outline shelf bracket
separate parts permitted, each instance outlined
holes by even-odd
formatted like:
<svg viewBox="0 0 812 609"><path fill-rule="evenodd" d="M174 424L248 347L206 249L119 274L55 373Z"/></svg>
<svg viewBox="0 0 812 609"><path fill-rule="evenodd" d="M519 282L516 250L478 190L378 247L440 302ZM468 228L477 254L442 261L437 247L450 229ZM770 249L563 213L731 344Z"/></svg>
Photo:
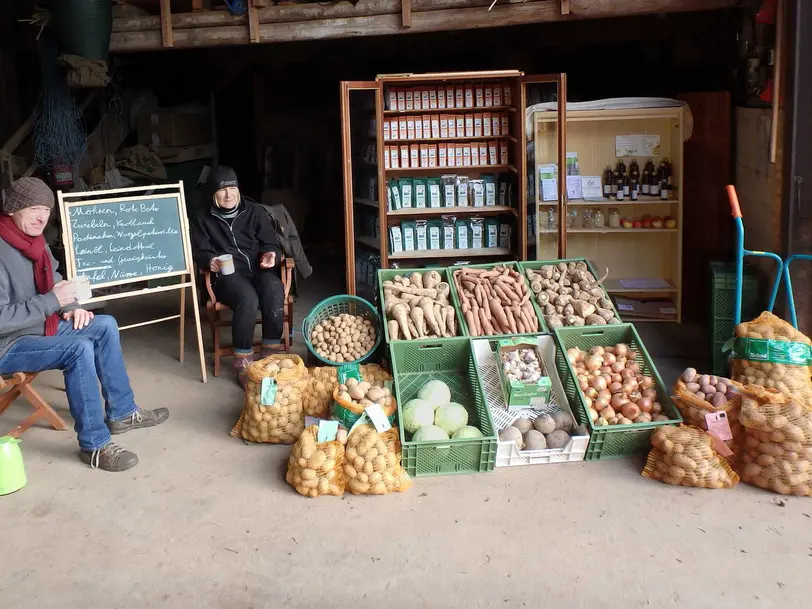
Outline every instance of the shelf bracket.
<svg viewBox="0 0 812 609"><path fill-rule="evenodd" d="M174 46L172 25L171 4L171 0L161 0L160 5L160 19L161 23L162 45L166 48L170 48Z"/></svg>
<svg viewBox="0 0 812 609"><path fill-rule="evenodd" d="M570 0L560 0L560 11L562 15L569 15L570 13Z"/></svg>
<svg viewBox="0 0 812 609"><path fill-rule="evenodd" d="M412 24L411 19L412 18L411 11L411 0L401 0L402 6L402 25L406 28L410 28Z"/></svg>
<svg viewBox="0 0 812 609"><path fill-rule="evenodd" d="M257 4L258 0L249 0L248 11L248 16L249 38L251 43L260 43L260 32L258 15L257 10Z"/></svg>

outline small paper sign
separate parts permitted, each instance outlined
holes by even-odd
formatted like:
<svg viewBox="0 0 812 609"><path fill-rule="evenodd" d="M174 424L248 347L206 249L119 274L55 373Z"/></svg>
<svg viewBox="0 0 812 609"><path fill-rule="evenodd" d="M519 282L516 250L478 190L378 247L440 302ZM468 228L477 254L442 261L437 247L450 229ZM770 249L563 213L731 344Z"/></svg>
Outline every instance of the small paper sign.
<svg viewBox="0 0 812 609"><path fill-rule="evenodd" d="M568 200L578 200L583 199L582 180L581 176L575 175L567 175L566 180L567 196Z"/></svg>
<svg viewBox="0 0 812 609"><path fill-rule="evenodd" d="M728 457L734 454L732 450L719 437L712 433L708 432L708 435L712 438L714 450L722 457Z"/></svg>
<svg viewBox="0 0 812 609"><path fill-rule="evenodd" d="M589 201L599 201L604 200L603 194L602 181L600 176L581 176L583 199Z"/></svg>
<svg viewBox="0 0 812 609"><path fill-rule="evenodd" d="M305 416L305 428L315 425L318 426L320 421L319 417Z"/></svg>
<svg viewBox="0 0 812 609"><path fill-rule="evenodd" d="M370 406L366 407L365 412L371 420L377 432L381 433L391 429L391 424L379 404L373 404Z"/></svg>
<svg viewBox="0 0 812 609"><path fill-rule="evenodd" d="M339 422L334 420L320 420L318 426L318 434L317 441L320 443L335 440L337 434Z"/></svg>
<svg viewBox="0 0 812 609"><path fill-rule="evenodd" d="M724 412L712 412L705 415L708 432L717 437L723 441L732 440L733 436L726 413Z"/></svg>
<svg viewBox="0 0 812 609"><path fill-rule="evenodd" d="M274 378L270 377L266 377L262 379L260 402L262 406L271 406L275 401L277 393L277 384Z"/></svg>

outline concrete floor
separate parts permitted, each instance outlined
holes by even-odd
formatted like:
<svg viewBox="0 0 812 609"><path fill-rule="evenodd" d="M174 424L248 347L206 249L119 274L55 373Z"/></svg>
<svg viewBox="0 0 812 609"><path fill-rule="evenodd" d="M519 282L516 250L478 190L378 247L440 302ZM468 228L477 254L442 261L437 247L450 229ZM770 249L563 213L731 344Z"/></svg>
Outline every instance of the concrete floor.
<svg viewBox="0 0 812 609"><path fill-rule="evenodd" d="M489 474L418 479L409 492L387 496L302 499L283 481L289 446L248 446L228 435L241 410L241 392L229 377L201 384L194 354L188 350L185 365L175 359L176 336L168 325L163 330L136 330L123 334L124 351L140 405L170 407L171 419L161 427L120 436L120 444L137 452L142 462L128 473L111 474L90 470L77 460L74 433L35 428L24 434L23 450L30 484L18 493L0 498L0 607L172 608L359 607L714 607L804 607L812 593L812 499L783 498L743 484L727 492L670 487L641 477L642 459L501 469ZM669 380L684 364L685 348L673 340L691 333L644 329L645 336ZM60 374L47 373L37 383L49 402L67 414ZM146 314L143 304L113 309L123 323ZM3 429L12 427L27 411L17 404L0 418ZM164 298L148 303L155 315L169 315L175 304ZM326 278L316 278L307 290L311 297L326 286Z"/></svg>

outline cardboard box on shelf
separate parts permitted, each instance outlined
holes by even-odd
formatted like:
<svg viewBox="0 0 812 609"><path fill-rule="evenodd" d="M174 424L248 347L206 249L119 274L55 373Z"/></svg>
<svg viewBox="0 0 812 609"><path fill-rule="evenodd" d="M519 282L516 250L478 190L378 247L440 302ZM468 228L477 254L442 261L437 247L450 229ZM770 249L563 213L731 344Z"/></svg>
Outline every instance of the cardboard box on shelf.
<svg viewBox="0 0 812 609"><path fill-rule="evenodd" d="M429 109L433 110L438 109L438 101L437 90L433 87L428 91L429 95Z"/></svg>
<svg viewBox="0 0 812 609"><path fill-rule="evenodd" d="M492 116L492 130L493 136L502 136L501 129L501 120L498 113L494 113Z"/></svg>
<svg viewBox="0 0 812 609"><path fill-rule="evenodd" d="M390 87L387 91L387 105L386 109L392 111L397 110L397 89L394 87Z"/></svg>
<svg viewBox="0 0 812 609"><path fill-rule="evenodd" d="M420 153L419 146L415 144L409 145L409 160L410 158L409 167L412 168L420 168Z"/></svg>
<svg viewBox="0 0 812 609"><path fill-rule="evenodd" d="M421 117L417 116L414 122L415 127L414 128L414 139L423 139L424 135L423 128L423 123Z"/></svg>
<svg viewBox="0 0 812 609"><path fill-rule="evenodd" d="M428 88L422 88L421 91L421 98L422 102L421 106L423 110L430 109L430 92Z"/></svg>
<svg viewBox="0 0 812 609"><path fill-rule="evenodd" d="M437 146L432 144L433 145L428 145L428 168L437 168Z"/></svg>
<svg viewBox="0 0 812 609"><path fill-rule="evenodd" d="M475 107L485 107L485 100L484 89L483 85L475 85Z"/></svg>
<svg viewBox="0 0 812 609"><path fill-rule="evenodd" d="M455 89L455 108L465 108L464 97L465 93L463 85L458 85Z"/></svg>
<svg viewBox="0 0 812 609"><path fill-rule="evenodd" d="M484 86L484 107L493 107L493 86L489 84Z"/></svg>
<svg viewBox="0 0 812 609"><path fill-rule="evenodd" d="M399 160L399 153L398 146L390 146L390 169L396 169L400 167Z"/></svg>
<svg viewBox="0 0 812 609"><path fill-rule="evenodd" d="M465 137L474 137L474 116L470 114L464 116L465 122Z"/></svg>
<svg viewBox="0 0 812 609"><path fill-rule="evenodd" d="M421 120L422 126L423 138L428 139L432 137L431 132L431 115L423 115Z"/></svg>
<svg viewBox="0 0 812 609"><path fill-rule="evenodd" d="M440 132L441 132L440 125L440 119L438 115L433 115L430 117L431 135L431 139L438 139L441 137Z"/></svg>
<svg viewBox="0 0 812 609"><path fill-rule="evenodd" d="M383 124L383 137L384 141L389 141L392 139L391 136L390 122L389 120L385 120Z"/></svg>
<svg viewBox="0 0 812 609"><path fill-rule="evenodd" d="M482 135L485 137L492 137L492 115L489 111L488 113L483 113L482 120Z"/></svg>
<svg viewBox="0 0 812 609"><path fill-rule="evenodd" d="M405 110L409 111L414 110L414 95L412 89L405 89Z"/></svg>
<svg viewBox="0 0 812 609"><path fill-rule="evenodd" d="M401 145L400 148L400 169L410 168L410 160L409 145Z"/></svg>
<svg viewBox="0 0 812 609"><path fill-rule="evenodd" d="M474 89L473 85L464 85L464 108L474 108Z"/></svg>
<svg viewBox="0 0 812 609"><path fill-rule="evenodd" d="M473 136L476 137L483 137L483 114L476 113L478 114L474 114L474 126L473 124L474 129Z"/></svg>
<svg viewBox="0 0 812 609"><path fill-rule="evenodd" d="M455 115L456 131L456 137L461 138L466 137L465 120L465 115Z"/></svg>
<svg viewBox="0 0 812 609"><path fill-rule="evenodd" d="M438 146L438 167L447 167L447 144L441 142Z"/></svg>
<svg viewBox="0 0 812 609"><path fill-rule="evenodd" d="M502 84L497 84L493 86L493 107L500 107L503 105L502 94Z"/></svg>
<svg viewBox="0 0 812 609"><path fill-rule="evenodd" d="M396 88L397 104L397 111L406 111L405 94L405 90L401 88Z"/></svg>
<svg viewBox="0 0 812 609"><path fill-rule="evenodd" d="M488 160L488 146L487 142L480 142L478 145L478 153L481 165L485 166L490 164Z"/></svg>
<svg viewBox="0 0 812 609"><path fill-rule="evenodd" d="M455 108L455 100L456 94L454 85L449 85L445 87L446 97L446 109L451 109Z"/></svg>
<svg viewBox="0 0 812 609"><path fill-rule="evenodd" d="M388 170L389 169L391 169L390 150L390 146L386 145L388 146L384 146L384 168Z"/></svg>
<svg viewBox="0 0 812 609"><path fill-rule="evenodd" d="M413 98L414 110L419 110L423 109L422 106L422 98L420 89L413 89Z"/></svg>

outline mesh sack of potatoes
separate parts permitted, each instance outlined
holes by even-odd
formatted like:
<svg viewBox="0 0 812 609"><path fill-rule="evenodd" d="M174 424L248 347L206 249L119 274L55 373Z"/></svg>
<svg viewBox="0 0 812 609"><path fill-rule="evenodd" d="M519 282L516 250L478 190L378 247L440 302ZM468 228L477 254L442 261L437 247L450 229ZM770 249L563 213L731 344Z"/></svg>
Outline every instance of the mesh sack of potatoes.
<svg viewBox="0 0 812 609"><path fill-rule="evenodd" d="M744 481L781 494L804 496L812 495L812 410L804 406L795 397L757 386L744 386L742 390L742 402L740 420L745 429L738 468Z"/></svg>
<svg viewBox="0 0 812 609"><path fill-rule="evenodd" d="M812 382L809 377L812 372L812 352L810 339L783 320L768 312L763 312L759 317L749 322L736 325L732 356L732 379L746 385L755 385L776 389L781 392L795 395L805 404L812 407Z"/></svg>
<svg viewBox="0 0 812 609"><path fill-rule="evenodd" d="M355 495L366 494L379 495L407 490L412 485L410 477L401 464L401 447L398 434L398 429L394 427L379 434L371 424L361 424L354 427L348 437L344 463L344 471L347 483L346 489Z"/></svg>
<svg viewBox="0 0 812 609"><path fill-rule="evenodd" d="M303 394L303 405L305 414L312 417L325 418L329 416L330 408L333 398L334 389L338 384L338 376L336 367L315 367L308 370L310 376L308 385Z"/></svg>
<svg viewBox="0 0 812 609"><path fill-rule="evenodd" d="M301 495L313 498L324 495L342 496L345 489L344 464L344 446L338 441L317 442L318 434L318 426L312 425L303 431L291 450L286 476L286 481Z"/></svg>
<svg viewBox="0 0 812 609"><path fill-rule="evenodd" d="M239 420L231 432L232 436L254 442L292 444L298 439L304 428L303 394L311 381L301 358L295 355L273 355L252 364L246 373L246 385L244 409ZM276 394L272 404L267 405L262 403L262 384L264 378L272 378L276 383Z"/></svg>
<svg viewBox="0 0 812 609"><path fill-rule="evenodd" d="M731 488L739 482L739 477L725 460L713 449L713 439L703 430L697 427L681 425L679 427L669 426L661 427L651 435L652 450L650 452L642 475L672 485L678 485L690 487L716 489Z"/></svg>
<svg viewBox="0 0 812 609"><path fill-rule="evenodd" d="M728 379L707 375L696 375L696 380L685 382L686 374L693 369L689 369L677 380L672 389L672 399L687 425L698 427L704 430L708 430L706 414L725 412L733 436L733 440L726 440L725 444L735 452L738 440L743 437L743 428L738 419L741 403L741 397L737 390L740 385ZM703 386L706 390L710 386L720 386L720 390L713 394L709 394L702 391ZM706 381L704 385L697 381Z"/></svg>

